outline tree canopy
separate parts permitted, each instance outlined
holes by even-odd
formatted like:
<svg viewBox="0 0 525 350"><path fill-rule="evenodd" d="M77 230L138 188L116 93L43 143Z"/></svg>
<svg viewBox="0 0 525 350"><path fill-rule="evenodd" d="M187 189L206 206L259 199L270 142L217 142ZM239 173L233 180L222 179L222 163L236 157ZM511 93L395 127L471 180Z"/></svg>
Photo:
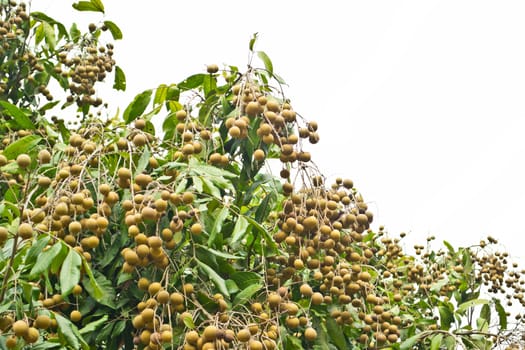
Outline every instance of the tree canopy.
<svg viewBox="0 0 525 350"><path fill-rule="evenodd" d="M113 57L114 45L109 41L123 38L117 23L107 20L91 24L84 30L74 24L69 28L42 12L31 12L24 2L6 1L0 2L0 340L0 349L288 349L482 349L503 348L523 345L521 313L511 313L513 304L524 306L522 271L508 261L508 253L498 251L496 238L489 237L466 248L447 242L435 249L432 236L409 252L403 246L404 234L391 235L383 226L373 227L374 216L352 180L339 178L328 184L311 151L320 138L318 123L295 110L267 53L256 49L257 34L249 42L250 59L246 67L208 65L206 71L138 93L120 115L108 118L104 112L110 102L98 95L97 87L111 79L114 89L126 89L126 76ZM105 12L101 0L75 2L77 11Z"/></svg>

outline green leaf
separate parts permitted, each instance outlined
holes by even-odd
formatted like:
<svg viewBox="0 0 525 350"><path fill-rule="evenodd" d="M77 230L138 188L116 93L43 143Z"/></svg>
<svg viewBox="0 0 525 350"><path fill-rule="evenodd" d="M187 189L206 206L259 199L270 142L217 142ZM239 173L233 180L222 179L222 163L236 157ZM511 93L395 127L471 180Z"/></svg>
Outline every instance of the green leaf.
<svg viewBox="0 0 525 350"><path fill-rule="evenodd" d="M206 76L209 76L206 74L197 74L190 76L183 81L177 85L180 89L185 90L189 90L194 89L202 85Z"/></svg>
<svg viewBox="0 0 525 350"><path fill-rule="evenodd" d="M197 262L200 267L207 276L213 281L215 285L224 296L229 297L230 295L224 279L219 275L218 275L216 271L209 266L198 260L197 261Z"/></svg>
<svg viewBox="0 0 525 350"><path fill-rule="evenodd" d="M54 29L51 24L48 24L50 23L43 21L45 22L42 22L44 32L45 40L50 49L53 51L55 50L56 42L55 32Z"/></svg>
<svg viewBox="0 0 525 350"><path fill-rule="evenodd" d="M83 284L85 288L94 300L99 301L103 299L104 294L100 286L94 276L90 266L86 259L82 255L82 264L87 277L84 277Z"/></svg>
<svg viewBox="0 0 525 350"><path fill-rule="evenodd" d="M150 102L152 94L152 90L150 89L138 94L125 110L123 116L124 121L128 124L144 113L146 108Z"/></svg>
<svg viewBox="0 0 525 350"><path fill-rule="evenodd" d="M3 153L8 159L12 159L16 158L19 154L26 153L30 152L35 146L39 144L43 137L36 135L28 135L12 143L4 149Z"/></svg>
<svg viewBox="0 0 525 350"><path fill-rule="evenodd" d="M28 265L33 263L36 259L39 254L40 254L51 238L50 236L46 235L42 235L42 236L38 238L36 242L32 245L27 254L25 258L25 264Z"/></svg>
<svg viewBox="0 0 525 350"><path fill-rule="evenodd" d="M236 305L244 304L250 300L254 294L255 294L259 291L260 291L263 286L260 284L253 284L251 285L250 285L245 288L235 296L233 303L234 307Z"/></svg>
<svg viewBox="0 0 525 350"><path fill-rule="evenodd" d="M243 215L239 215L236 223L234 227L232 235L230 239L230 244L233 245L244 237L249 231L248 232L249 225L248 221Z"/></svg>
<svg viewBox="0 0 525 350"><path fill-rule="evenodd" d="M331 342L340 350L344 350L348 349L344 334L340 326L336 323L335 319L331 317L327 317L326 321L327 325L327 331L329 335Z"/></svg>
<svg viewBox="0 0 525 350"><path fill-rule="evenodd" d="M188 316L187 316L183 318L183 322L186 327L190 329L195 329L196 327L193 321L192 317Z"/></svg>
<svg viewBox="0 0 525 350"><path fill-rule="evenodd" d="M20 109L16 106L6 101L0 101L0 104L3 108L2 115L4 111L11 116L20 128L34 130L35 127L30 119L27 114Z"/></svg>
<svg viewBox="0 0 525 350"><path fill-rule="evenodd" d="M235 260L243 258L240 256L234 255L224 252L219 251L211 248L207 246L199 245L201 244L196 244L196 247L202 248L205 252L210 253L216 256L226 259Z"/></svg>
<svg viewBox="0 0 525 350"><path fill-rule="evenodd" d="M64 245L60 242L56 242L52 247L45 251L40 254L37 261L30 272L30 276L33 278L37 277L48 269L56 258L58 257Z"/></svg>
<svg viewBox="0 0 525 350"><path fill-rule="evenodd" d="M59 337L65 341L70 346L75 349L80 349L80 344L79 340L75 334L73 330L74 325L69 320L57 313L54 313L54 317L57 321Z"/></svg>
<svg viewBox="0 0 525 350"><path fill-rule="evenodd" d="M498 314L499 320L499 326L501 330L506 330L507 328L507 316L505 308L502 305L500 301L501 300L495 299L494 298L495 308Z"/></svg>
<svg viewBox="0 0 525 350"><path fill-rule="evenodd" d="M431 343L430 350L439 350L443 338L443 334L439 333L434 335L431 338Z"/></svg>
<svg viewBox="0 0 525 350"><path fill-rule="evenodd" d="M462 313L468 309L475 306L480 305L488 304L489 302L489 300L483 299L474 299L463 303L458 306L457 311L460 313Z"/></svg>
<svg viewBox="0 0 525 350"><path fill-rule="evenodd" d="M166 99L167 94L168 90L168 86L164 84L160 84L156 89L153 101L153 105L156 106L163 103Z"/></svg>
<svg viewBox="0 0 525 350"><path fill-rule="evenodd" d="M217 234L221 231L223 223L227 216L229 212L229 208L225 206L223 207L222 207L218 213L214 214L215 220L212 227L208 241L208 246L212 246L215 240Z"/></svg>
<svg viewBox="0 0 525 350"><path fill-rule="evenodd" d="M174 84L173 84L169 86L167 91L166 94L166 100L173 101L178 101L180 96L180 89ZM182 107L183 106L179 107L182 108Z"/></svg>
<svg viewBox="0 0 525 350"><path fill-rule="evenodd" d="M127 90L126 89L126 77L124 72L119 66L115 66L115 72L113 88L116 90L123 91Z"/></svg>
<svg viewBox="0 0 525 350"><path fill-rule="evenodd" d="M422 333L419 333L407 339L400 344L400 350L408 350L412 348L413 346L417 344L422 335Z"/></svg>
<svg viewBox="0 0 525 350"><path fill-rule="evenodd" d="M453 312L450 308L445 305L439 305L438 308L440 316L441 328L445 330L448 330L454 320Z"/></svg>
<svg viewBox="0 0 525 350"><path fill-rule="evenodd" d="M266 53L262 51L258 51L257 53L258 57L262 60L265 66L265 69L271 74L269 75L273 75L273 65L269 57Z"/></svg>
<svg viewBox="0 0 525 350"><path fill-rule="evenodd" d="M93 0L89 1L79 1L79 2L72 5L76 10L81 11L87 11L100 12L104 13L104 8L102 4L99 0Z"/></svg>
<svg viewBox="0 0 525 350"><path fill-rule="evenodd" d="M249 42L249 50L252 51L253 51L254 47L255 44L257 39L258 34L257 32L253 34L252 37Z"/></svg>
<svg viewBox="0 0 525 350"><path fill-rule="evenodd" d="M56 25L58 29L59 36L59 39L63 37L68 37L68 34L66 29L64 25L56 20L41 12L35 11L36 12L31 12L31 17L40 21L41 22L46 22L52 25Z"/></svg>
<svg viewBox="0 0 525 350"><path fill-rule="evenodd" d="M480 317L486 321L486 323L489 323L490 325L491 317L491 312L490 307L488 304L484 304L480 312Z"/></svg>
<svg viewBox="0 0 525 350"><path fill-rule="evenodd" d="M445 241L443 241L443 243L447 248L448 249L450 254L453 255L455 254L455 251L453 247L449 242Z"/></svg>
<svg viewBox="0 0 525 350"><path fill-rule="evenodd" d="M256 284L260 284L262 279L261 275L257 273L248 271L237 271L239 272L232 273L230 277L231 277L231 279L235 281L239 288L244 289L248 288L251 285Z"/></svg>
<svg viewBox="0 0 525 350"><path fill-rule="evenodd" d="M146 168L149 163L149 159L151 155L151 152L147 149L145 149L141 155L137 163L137 168L136 166L135 174L139 174L143 172Z"/></svg>
<svg viewBox="0 0 525 350"><path fill-rule="evenodd" d="M84 277L83 284L85 288L91 296L95 296L99 293L97 301L102 304L107 306L115 310L115 303L116 293L111 281L106 278L106 277L96 270L92 274L95 283L92 282L91 277ZM98 291L94 289L95 285L98 289Z"/></svg>
<svg viewBox="0 0 525 350"><path fill-rule="evenodd" d="M70 293L75 285L79 282L80 278L80 268L82 260L78 252L73 249L70 249L68 254L64 260L62 266L60 273L60 283L62 295L66 295Z"/></svg>
<svg viewBox="0 0 525 350"><path fill-rule="evenodd" d="M105 324L108 319L108 315L106 314L101 318L95 321L91 322L87 324L81 329L79 330L80 334L84 335L85 334L96 331L101 325Z"/></svg>
<svg viewBox="0 0 525 350"><path fill-rule="evenodd" d="M105 22L104 20L104 25L108 28L111 33L114 40L119 40L123 38L123 36L122 32L118 26L113 22L108 20L106 20Z"/></svg>

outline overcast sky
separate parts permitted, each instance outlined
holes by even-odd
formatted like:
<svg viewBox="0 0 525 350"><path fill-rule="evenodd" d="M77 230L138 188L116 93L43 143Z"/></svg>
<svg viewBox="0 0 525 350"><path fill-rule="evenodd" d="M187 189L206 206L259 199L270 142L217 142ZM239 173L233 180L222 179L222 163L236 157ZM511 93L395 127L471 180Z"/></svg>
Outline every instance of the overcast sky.
<svg viewBox="0 0 525 350"><path fill-rule="evenodd" d="M272 57L275 71L290 84L286 92L296 110L305 117L319 122L321 141L312 149L313 159L328 177L351 177L375 214L375 224L384 224L393 235L405 230L413 240L423 241L430 234L457 244L475 243L491 233L515 256L525 256L521 249L525 240L525 139L523 135L525 128L525 2L521 1L300 1L171 1L105 1L106 15L74 13L62 0L33 0L32 6L66 22L74 19L84 23L106 19L116 22L123 29L124 39L116 44L116 59L127 74L128 90L115 98L122 110L137 93L160 84L179 82L192 73L203 72L207 63L246 65L249 39L256 32L260 33L257 48Z"/></svg>

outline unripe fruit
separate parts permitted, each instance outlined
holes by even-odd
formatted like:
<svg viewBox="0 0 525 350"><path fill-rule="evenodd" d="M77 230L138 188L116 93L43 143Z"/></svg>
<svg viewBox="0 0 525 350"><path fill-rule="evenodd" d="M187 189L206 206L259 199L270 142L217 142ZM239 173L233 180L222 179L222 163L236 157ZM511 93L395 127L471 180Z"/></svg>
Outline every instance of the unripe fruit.
<svg viewBox="0 0 525 350"><path fill-rule="evenodd" d="M70 317L71 321L75 322L79 322L82 318L82 314L77 310L74 310L70 313Z"/></svg>
<svg viewBox="0 0 525 350"><path fill-rule="evenodd" d="M27 168L31 163L31 158L26 154L21 154L17 157L16 161L19 167L22 168Z"/></svg>

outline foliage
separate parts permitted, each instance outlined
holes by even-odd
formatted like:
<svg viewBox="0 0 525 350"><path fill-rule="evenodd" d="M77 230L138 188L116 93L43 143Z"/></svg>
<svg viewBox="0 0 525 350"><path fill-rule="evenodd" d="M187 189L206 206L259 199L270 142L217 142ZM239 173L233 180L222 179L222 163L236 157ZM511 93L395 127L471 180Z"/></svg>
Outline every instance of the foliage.
<svg viewBox="0 0 525 350"><path fill-rule="evenodd" d="M101 45L102 32L107 29L116 41L123 36L115 23L109 21L90 26L84 35L74 24L70 30L42 13L27 13L24 5L2 1L0 107L2 145L0 156L0 349L132 349L350 349L381 348L404 349L487 349L521 343L521 315L511 319L509 309L513 299L523 305L523 281L515 265L509 267L506 253L495 252L495 238L467 248L455 248L446 241L444 249L433 250L430 237L426 246L417 245L413 254L402 251L403 234L393 239L382 227L372 230L373 215L350 179L338 179L328 186L304 146L319 142L318 125L296 113L282 91L283 79L275 74L268 54L255 50L256 35L250 42L251 61L245 73L233 66L208 65L207 72L139 93L120 116L106 121L99 116L106 106L95 94L95 86L114 71L114 89L125 89L124 72L112 61L112 44ZM75 105L81 118L79 128L69 129L57 118L50 124L46 115L51 107L61 103L64 108ZM74 3L76 10L105 12L100 0ZM53 80L69 94L65 102L54 98L47 87ZM254 68L252 60L260 59L264 68ZM272 175L271 169L279 169L279 176ZM506 293L506 303L498 297Z"/></svg>

